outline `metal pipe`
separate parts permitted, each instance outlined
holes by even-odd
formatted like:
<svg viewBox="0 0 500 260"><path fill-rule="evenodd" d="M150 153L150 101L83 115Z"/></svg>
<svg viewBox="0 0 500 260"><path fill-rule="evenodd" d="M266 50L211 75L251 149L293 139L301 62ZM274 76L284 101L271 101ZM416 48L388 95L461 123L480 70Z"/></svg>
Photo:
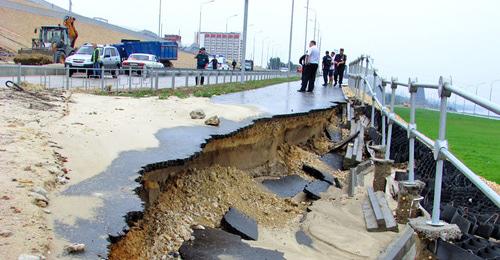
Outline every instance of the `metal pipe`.
<svg viewBox="0 0 500 260"><path fill-rule="evenodd" d="M446 149L445 144L446 125L447 107L447 98L446 93L441 93L440 112L439 131L436 149L440 150L434 151L437 162L436 163L435 185L434 190L434 197L432 215L432 220L430 224L434 226L441 226L442 224L440 221L440 207L441 197L442 179L444 162L444 158L441 156L442 148Z"/></svg>
<svg viewBox="0 0 500 260"><path fill-rule="evenodd" d="M459 96L474 103L475 104L482 106L482 107L500 115L500 105L499 105L488 100L470 93L460 88L454 87L450 85L446 85L446 89Z"/></svg>
<svg viewBox="0 0 500 260"><path fill-rule="evenodd" d="M373 84L370 89L372 93L371 92L372 98L372 103L371 114L371 118L370 123L372 128L374 128L375 114L375 97L376 99L375 93L375 89L374 89L376 85L377 75L375 69L373 72Z"/></svg>
<svg viewBox="0 0 500 260"><path fill-rule="evenodd" d="M364 106L365 102L366 86L366 81L363 81L363 88L361 101L362 106ZM366 60L366 64L364 78L366 79L368 75L369 65L369 58L367 55Z"/></svg>
<svg viewBox="0 0 500 260"><path fill-rule="evenodd" d="M308 23L309 17L308 19L309 11L309 0L307 0L306 11L306 17L305 32L304 49L304 54L306 53L307 45L307 39L308 27Z"/></svg>
<svg viewBox="0 0 500 260"><path fill-rule="evenodd" d="M288 65L287 78L291 77L290 76L291 66L291 56L292 44L293 26L294 8L294 0L292 0L291 15L290 27L289 40L289 46L288 61Z"/></svg>
<svg viewBox="0 0 500 260"><path fill-rule="evenodd" d="M390 159L390 154L392 134L393 123L394 119L393 120L394 114L395 98L397 86L397 84L391 84L391 99L390 108L391 110L388 123L389 123L388 129L387 142L385 153L385 159L388 160Z"/></svg>
<svg viewBox="0 0 500 260"><path fill-rule="evenodd" d="M410 122L408 126L409 146L409 151L408 172L409 174L408 181L412 183L415 181L414 172L414 166L415 168L414 159L415 136L413 130L416 130L415 114L416 108L416 95L418 88L417 88L413 86L411 81L409 81L410 101Z"/></svg>
<svg viewBox="0 0 500 260"><path fill-rule="evenodd" d="M385 145L386 143L386 117L385 113L383 113L382 114L382 145ZM384 112L385 105L386 95L386 84L384 81L382 85L383 87L382 93L383 91L382 98L382 105L381 107L383 112Z"/></svg>
<svg viewBox="0 0 500 260"><path fill-rule="evenodd" d="M245 12L243 16L243 43L241 49L241 57L240 62L241 70L240 83L246 82L245 81L245 61L246 57L247 41L247 35L248 15L248 0L245 0Z"/></svg>

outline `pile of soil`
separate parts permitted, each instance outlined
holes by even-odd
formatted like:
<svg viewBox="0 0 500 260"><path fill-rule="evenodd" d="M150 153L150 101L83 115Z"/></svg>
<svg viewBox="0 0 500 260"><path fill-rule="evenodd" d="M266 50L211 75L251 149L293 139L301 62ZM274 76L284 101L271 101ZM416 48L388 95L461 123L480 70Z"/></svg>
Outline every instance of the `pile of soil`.
<svg viewBox="0 0 500 260"><path fill-rule="evenodd" d="M201 225L209 227L219 227L221 219L230 206L234 207L256 220L258 224L265 227L276 228L282 227L305 209L305 205L293 203L289 200L279 198L275 195L265 191L245 172L235 168L216 166L204 169L191 169L173 178L167 185L154 206L149 208L145 213L145 217L141 220L130 230L125 238L112 246L110 259L133 259L158 259L170 252L177 251L184 241L191 239L192 225Z"/></svg>

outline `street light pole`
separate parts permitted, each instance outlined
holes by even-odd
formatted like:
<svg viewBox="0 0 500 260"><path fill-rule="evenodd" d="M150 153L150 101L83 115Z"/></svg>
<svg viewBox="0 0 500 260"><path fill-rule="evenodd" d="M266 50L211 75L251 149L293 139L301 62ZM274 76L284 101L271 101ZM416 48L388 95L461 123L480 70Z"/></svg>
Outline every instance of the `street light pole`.
<svg viewBox="0 0 500 260"><path fill-rule="evenodd" d="M288 62L288 66L287 64L288 70L287 75L288 79L290 77L291 67L291 56L292 42L293 26L294 8L294 0L292 0L291 17L290 27L289 42Z"/></svg>
<svg viewBox="0 0 500 260"><path fill-rule="evenodd" d="M229 58L229 43L228 26L228 22L230 19L235 17L239 15L235 14L234 14L232 15L227 17L226 20L226 52L225 50L226 56L226 62ZM234 57L231 55L233 59L234 61Z"/></svg>
<svg viewBox="0 0 500 260"><path fill-rule="evenodd" d="M315 11L314 10L315 14L315 18L314 23L315 23L314 28L314 38L312 39L317 40L316 37L317 20L317 12Z"/></svg>
<svg viewBox="0 0 500 260"><path fill-rule="evenodd" d="M264 43L265 43L264 41L270 37L266 37L262 39L261 54L261 60L260 64L263 69L265 69L264 66L263 62L264 52Z"/></svg>
<svg viewBox="0 0 500 260"><path fill-rule="evenodd" d="M246 46L247 32L248 12L248 0L245 0L244 9L244 14L243 33L243 38L242 51L240 64L241 68L241 72L240 83L243 83L245 80L245 64Z"/></svg>
<svg viewBox="0 0 500 260"><path fill-rule="evenodd" d="M478 87L481 85L486 84L486 82L483 82L476 85L475 95L477 96L478 92ZM476 103L474 103L474 108L473 113L475 116L476 112Z"/></svg>
<svg viewBox="0 0 500 260"><path fill-rule="evenodd" d="M199 24L197 38L197 44L200 45L200 41L201 28L202 12L202 7L204 4L208 4L213 2L216 0L211 0L204 2L200 3L199 21ZM198 46L200 47L202 46Z"/></svg>
<svg viewBox="0 0 500 260"><path fill-rule="evenodd" d="M69 12L71 15L72 11L72 0L69 0Z"/></svg>
<svg viewBox="0 0 500 260"><path fill-rule="evenodd" d="M238 14L234 14L232 15L227 17L226 20L226 33L228 33L228 22L230 19L235 17L239 15Z"/></svg>
<svg viewBox="0 0 500 260"><path fill-rule="evenodd" d="M495 80L490 83L490 87L489 100L491 103L492 99L492 90L494 83L499 82L500 82L500 79L496 79L498 80ZM490 116L490 112L488 109L488 117Z"/></svg>
<svg viewBox="0 0 500 260"><path fill-rule="evenodd" d="M304 50L304 54L306 53L307 39L308 23L309 17L308 19L309 9L309 0L307 0L306 13L306 18L305 33Z"/></svg>
<svg viewBox="0 0 500 260"><path fill-rule="evenodd" d="M159 0L159 13L158 28L158 35L161 39L161 17L162 11L161 13L162 9L162 0ZM201 18L200 19L201 21Z"/></svg>
<svg viewBox="0 0 500 260"><path fill-rule="evenodd" d="M264 31L260 30L254 33L253 43L252 58L252 59L254 62L255 64L255 54L256 40L256 36Z"/></svg>

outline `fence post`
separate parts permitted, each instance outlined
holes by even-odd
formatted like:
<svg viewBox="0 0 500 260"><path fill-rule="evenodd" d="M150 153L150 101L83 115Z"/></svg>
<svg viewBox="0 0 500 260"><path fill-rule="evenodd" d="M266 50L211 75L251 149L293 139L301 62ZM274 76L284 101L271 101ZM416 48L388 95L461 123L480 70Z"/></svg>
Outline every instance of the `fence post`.
<svg viewBox="0 0 500 260"><path fill-rule="evenodd" d="M44 68L44 88L47 88L47 70L48 69Z"/></svg>
<svg viewBox="0 0 500 260"><path fill-rule="evenodd" d="M185 83L185 87L188 87L188 84L189 72L186 72ZM197 75L195 74L194 74L195 76Z"/></svg>
<svg viewBox="0 0 500 260"><path fill-rule="evenodd" d="M104 89L104 84L105 86L104 79L104 66L102 66L100 70L101 82L101 91L105 90Z"/></svg>
<svg viewBox="0 0 500 260"><path fill-rule="evenodd" d="M363 65L364 56L361 56L360 59L360 63L358 64L358 68L357 75L359 79L361 76ZM359 80L357 85L356 83L356 95L355 95L358 100L360 99L360 82Z"/></svg>
<svg viewBox="0 0 500 260"><path fill-rule="evenodd" d="M70 79L69 72L69 67L65 67L65 75L66 85L66 89L69 90L69 77Z"/></svg>
<svg viewBox="0 0 500 260"><path fill-rule="evenodd" d="M171 84L173 89L175 89L175 72L172 72L171 77Z"/></svg>
<svg viewBox="0 0 500 260"><path fill-rule="evenodd" d="M132 69L133 68L129 67L128 79L129 91L130 92L132 88L132 77L131 79L132 75Z"/></svg>
<svg viewBox="0 0 500 260"><path fill-rule="evenodd" d="M396 78L392 78L391 83L391 103L390 112L388 120L388 126L387 143L385 153L385 159L388 160L390 159L390 154L391 144L392 134L393 122L395 118L394 110L396 89L397 89L397 82L396 84L397 79Z"/></svg>
<svg viewBox="0 0 500 260"><path fill-rule="evenodd" d="M385 146L386 142L386 117L385 112L384 114L386 108L385 104L386 98L386 87L387 83L382 79L382 106L381 110L382 114L382 142L381 144Z"/></svg>
<svg viewBox="0 0 500 260"><path fill-rule="evenodd" d="M434 152L434 156L436 160L436 171L435 178L434 197L432 215L432 220L427 223L433 226L440 226L444 224L440 220L440 208L441 194L442 180L444 161L445 159L442 155L442 151L443 149L447 150L448 146L446 138L446 128L447 106L447 99L451 96L451 92L446 88L449 86L449 82L444 81L443 77L440 77L438 91L441 99L440 104L440 116L438 138L435 143Z"/></svg>
<svg viewBox="0 0 500 260"><path fill-rule="evenodd" d="M366 89L368 72L369 68L369 56L367 56L366 59L366 67L364 75L363 85L363 89L361 99L362 102L361 105L364 106L365 102Z"/></svg>
<svg viewBox="0 0 500 260"><path fill-rule="evenodd" d="M228 82L232 83L233 73L231 70L230 74L231 74L229 79L231 80Z"/></svg>
<svg viewBox="0 0 500 260"><path fill-rule="evenodd" d="M205 85L210 85L210 78L211 74L209 71L207 74L207 84Z"/></svg>
<svg viewBox="0 0 500 260"><path fill-rule="evenodd" d="M21 64L18 64L18 68L17 79L17 84L19 85L21 84L21 80L22 70Z"/></svg>
<svg viewBox="0 0 500 260"><path fill-rule="evenodd" d="M155 89L158 90L159 86L159 75L158 71L156 71L155 76Z"/></svg>
<svg viewBox="0 0 500 260"><path fill-rule="evenodd" d="M377 75L375 68L373 71L373 76L372 93L372 100L371 115L370 126L372 127L376 126L374 125L375 117L375 99L376 93Z"/></svg>
<svg viewBox="0 0 500 260"><path fill-rule="evenodd" d="M216 73L215 84L218 84L219 80L220 73L218 70Z"/></svg>
<svg viewBox="0 0 500 260"><path fill-rule="evenodd" d="M416 100L416 95L418 88L410 78L408 82L408 87L410 94L410 121L408 127L409 149L408 172L409 176L408 177L408 181L413 184L415 180L414 173L414 166L415 168L414 159L414 154L415 138L416 124L415 120Z"/></svg>

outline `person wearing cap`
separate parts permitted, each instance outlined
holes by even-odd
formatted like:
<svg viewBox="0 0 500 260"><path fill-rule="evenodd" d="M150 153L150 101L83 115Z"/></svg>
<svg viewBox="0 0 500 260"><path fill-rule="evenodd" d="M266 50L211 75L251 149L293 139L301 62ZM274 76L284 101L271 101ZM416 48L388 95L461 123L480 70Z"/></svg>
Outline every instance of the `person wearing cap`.
<svg viewBox="0 0 500 260"><path fill-rule="evenodd" d="M197 58L197 69L200 70L204 70L207 66L209 63L209 58L204 47L203 47L201 48L200 48L199 52L195 57L196 60ZM204 76L201 76L200 80L197 75L196 80L196 84L197 86L199 82L201 86L202 85L204 84Z"/></svg>

